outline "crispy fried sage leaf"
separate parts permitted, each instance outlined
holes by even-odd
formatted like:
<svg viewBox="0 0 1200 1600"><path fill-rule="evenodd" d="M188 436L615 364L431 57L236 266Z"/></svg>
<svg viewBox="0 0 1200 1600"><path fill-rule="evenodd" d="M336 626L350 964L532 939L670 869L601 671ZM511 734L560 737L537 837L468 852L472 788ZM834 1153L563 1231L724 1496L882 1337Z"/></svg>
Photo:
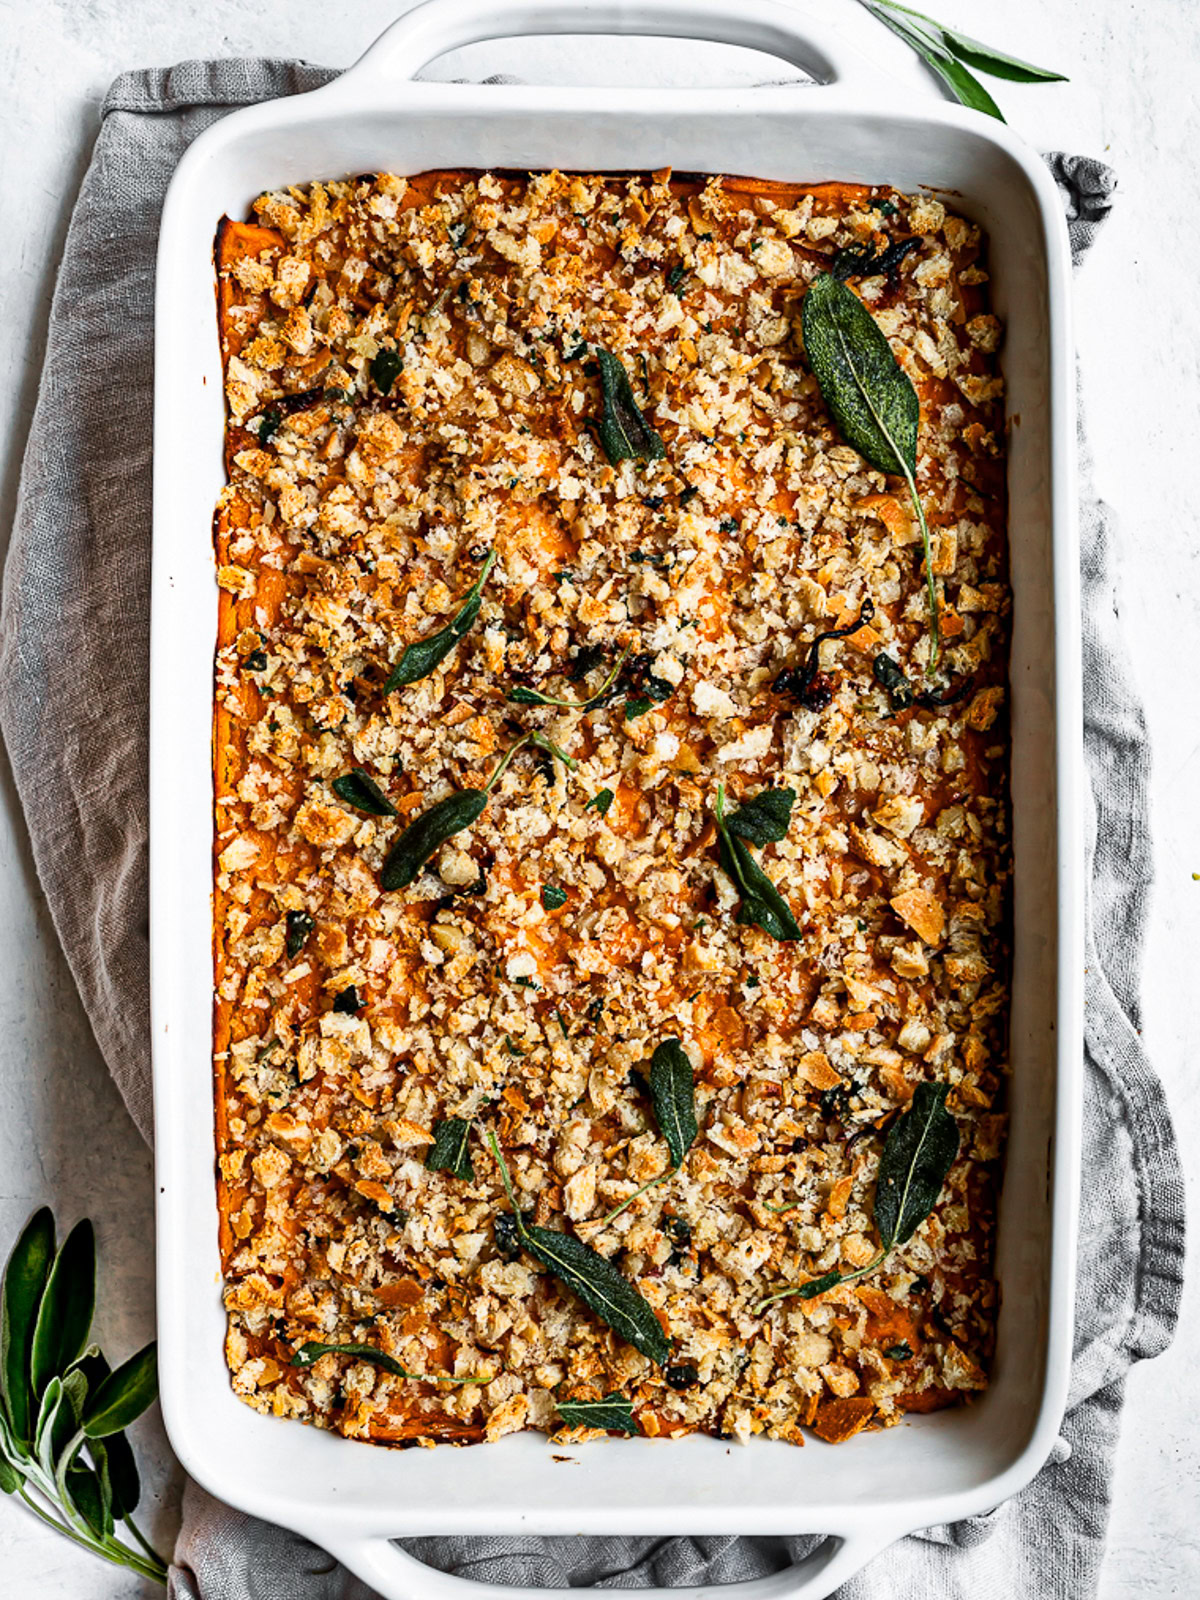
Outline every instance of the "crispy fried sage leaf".
<svg viewBox="0 0 1200 1600"><path fill-rule="evenodd" d="M310 1367L325 1354L344 1355L371 1362L394 1376L416 1381L454 1385L465 1385L481 1381L478 1375L457 1377L411 1372L387 1355L373 1347L358 1343L323 1343L310 1341L301 1345L294 1353L290 1365L302 1368Z"/></svg>
<svg viewBox="0 0 1200 1600"><path fill-rule="evenodd" d="M729 833L758 846L782 841L787 834L796 797L794 788L765 788L725 819L725 825Z"/></svg>
<svg viewBox="0 0 1200 1600"><path fill-rule="evenodd" d="M55 1232L52 1211L44 1207L34 1213L13 1248L6 1267L0 1301L0 1398L14 1442L25 1447L31 1443L36 1405L30 1378L32 1342L38 1311L55 1253Z"/></svg>
<svg viewBox="0 0 1200 1600"><path fill-rule="evenodd" d="M288 911L286 918L286 928L285 945L288 958L294 960L299 954L315 926L314 920L310 914L304 911Z"/></svg>
<svg viewBox="0 0 1200 1600"><path fill-rule="evenodd" d="M398 688L423 679L435 669L473 625L480 612L482 590L496 560L494 548L488 555L477 579L470 589L460 609L446 626L426 638L408 645L384 682L382 693L386 695Z"/></svg>
<svg viewBox="0 0 1200 1600"><path fill-rule="evenodd" d="M546 883L541 890L541 899L543 907L548 910L557 910L567 903L568 896L567 891L556 885Z"/></svg>
<svg viewBox="0 0 1200 1600"><path fill-rule="evenodd" d="M754 858L745 839L732 833L724 813L724 785L719 785L717 794L716 819L718 834L718 857L722 868L740 893L742 902L736 918L737 923L757 925L777 940L787 942L801 938L802 932L786 901ZM746 825L759 828L779 826L777 820L772 818L769 809ZM768 802L768 806L780 807L780 802ZM791 791L772 791L783 796Z"/></svg>
<svg viewBox="0 0 1200 1600"><path fill-rule="evenodd" d="M886 276L894 283L900 265L909 253L920 246L921 240L918 235L894 242L878 252L871 246L860 248L847 247L836 251L831 264L831 270L834 276L843 281L853 277Z"/></svg>
<svg viewBox="0 0 1200 1600"><path fill-rule="evenodd" d="M469 1149L470 1121L464 1118L454 1117L439 1120L434 1127L434 1142L427 1155L425 1165L430 1170L444 1170L461 1180L474 1182L476 1175Z"/></svg>
<svg viewBox="0 0 1200 1600"><path fill-rule="evenodd" d="M881 651L873 660L872 669L874 678L887 693L891 709L896 712L908 709L914 704L915 693L907 677L894 659Z"/></svg>
<svg viewBox="0 0 1200 1600"><path fill-rule="evenodd" d="M94 1231L90 1220L82 1219L72 1230L55 1258L41 1301L33 1334L31 1354L31 1374L34 1393L40 1397L52 1377L65 1372L85 1348L93 1316L95 1297L95 1254Z"/></svg>
<svg viewBox="0 0 1200 1600"><path fill-rule="evenodd" d="M555 1402L556 1408L563 1421L570 1427L584 1427L628 1434L641 1432L634 1415L631 1400L618 1393L612 1393L597 1401L578 1401L564 1400Z"/></svg>
<svg viewBox="0 0 1200 1600"><path fill-rule="evenodd" d="M380 349L371 362L370 369L373 380L382 394L389 395L403 367L403 354L399 349L392 347L385 347Z"/></svg>
<svg viewBox="0 0 1200 1600"><path fill-rule="evenodd" d="M869 597L862 602L857 618L841 626L818 633L808 645L803 665L800 669L786 668L776 677L773 687L776 692L793 696L806 708L816 711L824 709L832 700L832 687L825 675L820 672L820 647L827 641L849 637L874 616L874 603Z"/></svg>
<svg viewBox="0 0 1200 1600"><path fill-rule="evenodd" d="M393 843L384 861L381 873L381 885L386 892L406 887L414 881L428 860L447 840L473 823L482 815L490 798L489 791L466 790L453 793L416 818Z"/></svg>
<svg viewBox="0 0 1200 1600"><path fill-rule="evenodd" d="M522 1247L542 1263L558 1281L578 1295L616 1333L660 1366L666 1361L669 1341L649 1303L607 1259L572 1235L526 1223L516 1203L510 1177L495 1132L489 1128L487 1136L513 1210L516 1231Z"/></svg>
<svg viewBox="0 0 1200 1600"><path fill-rule="evenodd" d="M960 1147L957 1123L945 1105L949 1085L925 1081L916 1088L910 1108L891 1126L881 1155L873 1204L874 1221L880 1237L880 1251L869 1264L850 1273L830 1272L810 1282L769 1295L754 1308L754 1314L773 1301L793 1296L812 1299L841 1283L849 1283L873 1273L896 1246L906 1243L932 1212Z"/></svg>
<svg viewBox="0 0 1200 1600"><path fill-rule="evenodd" d="M595 810L601 817L606 816L615 798L614 791L608 788L603 788L584 804L584 811Z"/></svg>
<svg viewBox="0 0 1200 1600"><path fill-rule="evenodd" d="M330 787L345 803L358 810L380 817L396 816L397 812L395 807L366 771L355 769L331 781Z"/></svg>
<svg viewBox="0 0 1200 1600"><path fill-rule="evenodd" d="M659 1365L665 1362L668 1352L668 1342L657 1317L647 1301L607 1259L572 1235L533 1225L520 1224L524 1246L563 1284L570 1289L621 1337Z"/></svg>
<svg viewBox="0 0 1200 1600"><path fill-rule="evenodd" d="M698 1128L695 1112L693 1066L679 1039L672 1037L661 1042L652 1054L649 1085L657 1122L670 1150L673 1166L679 1168L697 1136Z"/></svg>
<svg viewBox="0 0 1200 1600"><path fill-rule="evenodd" d="M920 407L915 388L895 358L886 336L857 295L831 273L820 273L802 301L802 326L806 353L826 405L844 439L880 472L903 475L922 534L930 618L931 648L927 671L933 673L940 650L938 601L927 522L916 484L917 448Z"/></svg>
<svg viewBox="0 0 1200 1600"><path fill-rule="evenodd" d="M608 350L599 347L596 352L603 390L603 412L597 430L601 445L610 463L614 465L625 459L655 460L665 458L666 450L662 439L646 420L635 401L627 372L621 361Z"/></svg>

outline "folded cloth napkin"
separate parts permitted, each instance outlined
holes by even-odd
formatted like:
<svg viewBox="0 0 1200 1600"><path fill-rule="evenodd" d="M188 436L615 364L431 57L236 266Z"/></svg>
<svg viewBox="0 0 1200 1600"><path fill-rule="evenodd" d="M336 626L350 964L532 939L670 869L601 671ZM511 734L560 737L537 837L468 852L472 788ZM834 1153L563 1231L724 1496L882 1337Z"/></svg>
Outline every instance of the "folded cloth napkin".
<svg viewBox="0 0 1200 1600"><path fill-rule="evenodd" d="M122 75L106 97L98 143L72 218L51 315L47 356L26 455L0 613L0 718L42 885L99 1044L140 1130L150 1138L147 892L147 663L154 253L163 192L189 140L233 106L314 88L333 75L320 68L283 61L221 61ZM1130 1365L1167 1347L1176 1320L1183 1260L1183 1185L1164 1091L1139 1043L1137 985L1151 874L1146 792L1149 754L1144 717L1131 689L1118 633L1109 558L1115 535L1110 514L1086 492L1082 521L1086 753L1091 783L1084 1189L1074 1381L1062 1435L1045 1469L1020 1496L989 1514L907 1538L843 1589L844 1600L1040 1596L1075 1600L1096 1590L1125 1377ZM436 1568L503 1584L624 1588L727 1582L774 1572L812 1549L812 1538L414 1538L406 1547ZM309 1543L222 1506L190 1486L170 1591L181 1600L365 1600L369 1591ZM1099 162L1057 154L1048 158L1064 196L1076 258L1083 256L1108 210L1116 178Z"/></svg>

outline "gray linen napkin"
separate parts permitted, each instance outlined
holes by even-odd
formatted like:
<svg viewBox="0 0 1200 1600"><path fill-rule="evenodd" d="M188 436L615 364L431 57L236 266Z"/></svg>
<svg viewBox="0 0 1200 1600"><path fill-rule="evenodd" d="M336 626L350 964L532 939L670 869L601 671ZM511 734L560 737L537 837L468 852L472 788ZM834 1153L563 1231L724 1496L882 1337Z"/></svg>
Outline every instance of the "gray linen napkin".
<svg viewBox="0 0 1200 1600"><path fill-rule="evenodd" d="M26 456L0 611L0 719L44 891L99 1044L139 1129L150 1134L146 886L147 650L154 252L163 192L184 148L205 127L233 106L313 88L333 75L321 68L281 61L219 61L122 75L107 96L98 143L72 218L51 315L48 352ZM1125 1375L1132 1362L1158 1354L1172 1338L1183 1263L1183 1187L1165 1094L1138 1041L1138 976L1151 873L1146 791L1149 755L1144 718L1131 689L1117 628L1108 550L1115 536L1109 513L1088 495L1083 510L1085 737L1091 787L1084 1188L1076 1357L1069 1413L1050 1463L1026 1491L992 1513L909 1537L842 1590L842 1600L990 1600L1020 1594L1070 1600L1093 1593L1099 1576ZM414 1538L406 1547L435 1567L504 1584L621 1588L728 1582L776 1571L814 1546L812 1539ZM369 1600L369 1591L308 1542L229 1509L189 1486L170 1592L179 1600ZM1106 214L1116 179L1097 161L1052 155L1079 260Z"/></svg>

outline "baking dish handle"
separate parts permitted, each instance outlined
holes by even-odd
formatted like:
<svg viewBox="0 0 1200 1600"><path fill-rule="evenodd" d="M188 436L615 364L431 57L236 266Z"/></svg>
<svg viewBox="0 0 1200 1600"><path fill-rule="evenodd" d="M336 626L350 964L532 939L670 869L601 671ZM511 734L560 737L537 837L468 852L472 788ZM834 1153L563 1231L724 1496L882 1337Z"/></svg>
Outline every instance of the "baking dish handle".
<svg viewBox="0 0 1200 1600"><path fill-rule="evenodd" d="M678 1597L682 1600L824 1600L908 1530L893 1527L829 1537L806 1558L774 1574L741 1582L636 1591L646 1595ZM354 1542L338 1538L322 1542L329 1553L386 1600L544 1600L548 1594L575 1592L506 1585L460 1577L424 1564L387 1539L370 1539Z"/></svg>
<svg viewBox="0 0 1200 1600"><path fill-rule="evenodd" d="M831 27L823 16L775 0L608 0L426 0L389 27L337 83L339 89L368 78L409 79L436 57L469 44L508 37L569 34L650 36L695 39L754 49L779 57L824 83L842 84L854 89L896 92L895 77L847 42L843 32ZM848 12L846 26L862 31Z"/></svg>

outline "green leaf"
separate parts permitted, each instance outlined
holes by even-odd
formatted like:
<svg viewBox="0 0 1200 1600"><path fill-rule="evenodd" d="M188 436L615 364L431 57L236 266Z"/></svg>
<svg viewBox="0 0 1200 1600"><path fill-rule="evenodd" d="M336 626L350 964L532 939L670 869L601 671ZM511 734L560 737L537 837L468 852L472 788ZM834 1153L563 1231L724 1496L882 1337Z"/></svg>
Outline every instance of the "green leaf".
<svg viewBox="0 0 1200 1600"><path fill-rule="evenodd" d="M814 1298L839 1284L843 1279L843 1273L832 1271L815 1280L810 1281L795 1291L796 1295L802 1299Z"/></svg>
<svg viewBox="0 0 1200 1600"><path fill-rule="evenodd" d="M736 919L739 924L755 924L779 941L799 940L803 934L786 901L754 858L745 839L732 835L724 810L724 785L718 785L715 812L718 834L718 858L722 868L738 890L742 900ZM751 829L778 828L780 808L779 802L768 802L756 816L752 811ZM782 796L792 791L778 791Z"/></svg>
<svg viewBox="0 0 1200 1600"><path fill-rule="evenodd" d="M119 1521L131 1515L138 1505L140 1497L140 1481L132 1449L125 1435L122 1431L106 1437L103 1441L97 1440L89 1441L89 1451L99 1461L101 1453L106 1463L112 1498L112 1510L114 1518Z"/></svg>
<svg viewBox="0 0 1200 1600"><path fill-rule="evenodd" d="M909 708L914 704L915 693L907 677L894 659L881 651L873 658L872 669L874 678L887 693L891 708L895 713Z"/></svg>
<svg viewBox="0 0 1200 1600"><path fill-rule="evenodd" d="M648 1302L609 1261L574 1236L527 1224L518 1206L508 1170L495 1132L489 1128L486 1137L496 1160L512 1210L513 1227L526 1250L537 1258L559 1281L572 1290L621 1337L659 1365L664 1364L670 1343ZM495 1223L498 1241L504 1224L503 1215Z"/></svg>
<svg viewBox="0 0 1200 1600"><path fill-rule="evenodd" d="M917 1086L910 1108L892 1125L881 1156L874 1201L874 1217L885 1251L907 1242L934 1208L945 1180L959 1150L959 1131L954 1117L944 1108L949 1086L943 1083L924 1082Z"/></svg>
<svg viewBox="0 0 1200 1600"><path fill-rule="evenodd" d="M486 808L490 793L480 790L466 790L453 793L416 818L400 835L392 845L384 861L381 873L381 885L386 892L401 889L412 883L435 852L450 838L476 821Z"/></svg>
<svg viewBox="0 0 1200 1600"><path fill-rule="evenodd" d="M639 1433L640 1429L634 1416L631 1401L618 1393L611 1393L598 1401L555 1401L556 1408L563 1421L570 1427L584 1427L628 1434Z"/></svg>
<svg viewBox="0 0 1200 1600"><path fill-rule="evenodd" d="M602 817L606 816L615 798L614 791L608 788L603 788L586 803L583 808L585 812L593 809Z"/></svg>
<svg viewBox="0 0 1200 1600"><path fill-rule="evenodd" d="M152 1404L157 1394L156 1343L152 1341L105 1378L87 1403L82 1419L83 1432L90 1438L101 1438L123 1431Z"/></svg>
<svg viewBox="0 0 1200 1600"><path fill-rule="evenodd" d="M315 926L314 920L308 912L291 910L286 914L286 953L289 959L294 960L299 954Z"/></svg>
<svg viewBox="0 0 1200 1600"><path fill-rule="evenodd" d="M625 459L655 460L666 458L665 446L659 434L649 425L635 401L627 372L620 360L608 350L598 347L596 354L599 366L603 392L603 413L597 429L601 445L610 463L614 465Z"/></svg>
<svg viewBox="0 0 1200 1600"><path fill-rule="evenodd" d="M1007 54L912 9L895 4L890 0L871 0L870 7L889 26L891 21L877 8L897 13L911 20L909 25L912 29L932 38L968 64L992 76L1021 83L1068 82L1063 75Z"/></svg>
<svg viewBox="0 0 1200 1600"><path fill-rule="evenodd" d="M494 548L488 555L477 579L468 592L459 610L446 626L426 638L408 645L388 676L382 691L385 696L398 688L423 679L435 669L473 625L480 613L482 590L496 560Z"/></svg>
<svg viewBox="0 0 1200 1600"><path fill-rule="evenodd" d="M789 787L766 789L761 791L726 819L726 827L729 833L756 845L780 842L787 836L791 814L796 798L796 791Z"/></svg>
<svg viewBox="0 0 1200 1600"><path fill-rule="evenodd" d="M396 379L403 368L403 353L394 347L384 347L379 350L371 362L370 367L372 377L380 392L386 396L390 394Z"/></svg>
<svg viewBox="0 0 1200 1600"><path fill-rule="evenodd" d="M56 1376L50 1379L41 1395L35 1428L33 1444L35 1454L46 1476L52 1479L57 1458L53 1448L56 1423L59 1411L64 1404L68 1405L67 1413L70 1417L70 1409L63 1393L63 1381Z"/></svg>
<svg viewBox="0 0 1200 1600"><path fill-rule="evenodd" d="M330 788L347 804L356 809L378 817L388 817L397 815L396 808L368 773L360 769L356 769L331 781Z"/></svg>
<svg viewBox="0 0 1200 1600"><path fill-rule="evenodd" d="M940 25L914 12L888 5L886 0L867 0L868 9L886 26L912 48L938 76L959 102L1003 122L1005 118L989 93L950 52L949 44Z"/></svg>
<svg viewBox="0 0 1200 1600"><path fill-rule="evenodd" d="M425 1165L430 1170L446 1170L458 1179L474 1182L476 1175L469 1149L470 1121L459 1116L440 1120L434 1125L434 1143L427 1155Z"/></svg>
<svg viewBox="0 0 1200 1600"><path fill-rule="evenodd" d="M585 711L602 699L616 678L630 653L632 646L626 645L599 687L583 700L550 696L540 691L524 686L517 686L508 691L506 697L510 702L527 705L550 706Z"/></svg>
<svg viewBox="0 0 1200 1600"><path fill-rule="evenodd" d="M0 1493L12 1494L18 1491L25 1480L22 1473L2 1455L0 1455Z"/></svg>
<svg viewBox="0 0 1200 1600"><path fill-rule="evenodd" d="M567 903L568 896L567 891L558 886L551 884L545 884L541 892L541 899L543 907L548 910L557 910Z"/></svg>
<svg viewBox="0 0 1200 1600"><path fill-rule="evenodd" d="M806 353L823 398L842 437L878 471L903 475L921 530L927 582L932 646L926 672L933 673L940 650L938 602L929 532L915 479L920 408L916 390L898 363L881 328L855 293L831 273L820 273L804 296L801 315Z"/></svg>
<svg viewBox="0 0 1200 1600"><path fill-rule="evenodd" d="M107 1493L102 1474L86 1465L74 1465L66 1472L64 1480L66 1491L71 1503L79 1513L97 1538L102 1540L112 1533L114 1525L112 1512L111 1491Z"/></svg>
<svg viewBox="0 0 1200 1600"><path fill-rule="evenodd" d="M518 1215L522 1240L528 1250L563 1284L570 1289L621 1337L659 1365L665 1362L668 1352L668 1340L653 1310L645 1299L607 1259L572 1235L525 1223Z"/></svg>
<svg viewBox="0 0 1200 1600"><path fill-rule="evenodd" d="M822 272L814 280L802 301L802 327L806 353L822 395L843 438L880 472L911 476L916 470L919 404L914 386L899 365L879 325L854 292L832 274Z"/></svg>
<svg viewBox="0 0 1200 1600"><path fill-rule="evenodd" d="M322 1343L309 1341L300 1346L292 1357L290 1365L302 1368L310 1367L325 1354L339 1354L369 1361L395 1376L414 1381L453 1385L463 1385L489 1381L480 1375L457 1377L412 1372L404 1368L392 1358L372 1346L356 1343Z"/></svg>
<svg viewBox="0 0 1200 1600"><path fill-rule="evenodd" d="M55 1251L55 1230L52 1212L44 1206L31 1217L9 1256L0 1293L0 1398L15 1443L27 1448L32 1442L36 1400L31 1383L31 1352L36 1319Z"/></svg>
<svg viewBox="0 0 1200 1600"><path fill-rule="evenodd" d="M33 1335L31 1355L31 1371L34 1394L40 1396L53 1376L64 1373L85 1348L94 1310L95 1290L95 1255L94 1232L90 1221L84 1218L71 1231L55 1259L41 1300Z"/></svg>
<svg viewBox="0 0 1200 1600"><path fill-rule="evenodd" d="M661 1042L652 1054L649 1085L657 1122L670 1150L673 1166L679 1168L699 1133L695 1114L693 1066L679 1039L672 1037Z"/></svg>

